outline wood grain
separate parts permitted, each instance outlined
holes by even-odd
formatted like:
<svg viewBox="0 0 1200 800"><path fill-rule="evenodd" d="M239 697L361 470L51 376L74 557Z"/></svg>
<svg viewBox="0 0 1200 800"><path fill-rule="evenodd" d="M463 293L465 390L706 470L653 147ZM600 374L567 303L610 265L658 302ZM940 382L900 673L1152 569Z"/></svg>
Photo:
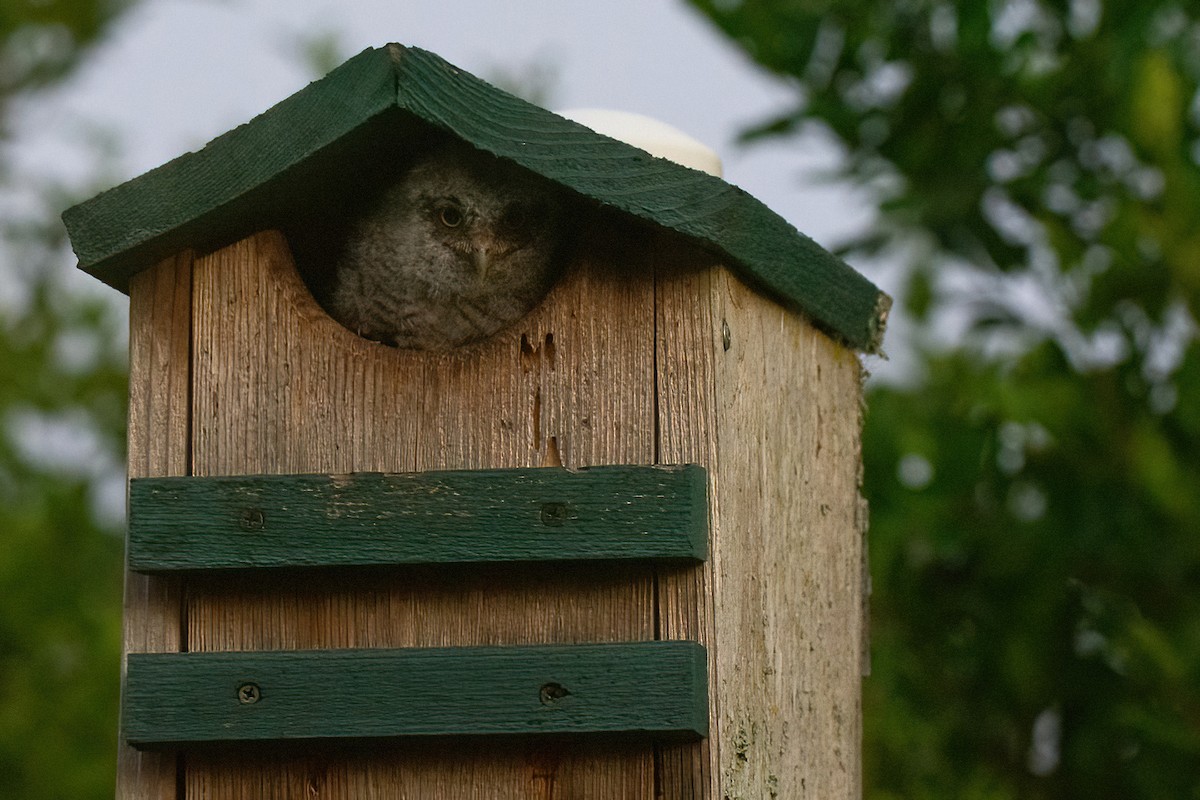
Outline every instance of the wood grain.
<svg viewBox="0 0 1200 800"><path fill-rule="evenodd" d="M670 236L658 235L650 243L656 274L656 380L659 427L657 436L658 458L661 463L699 463L709 465L710 560L703 565L660 568L657 579L660 638L700 641L709 646L710 708L716 710L722 698L717 695L718 661L715 653L713 575L721 487L717 480L717 424L714 380L715 362L721 348L719 325L712 310L714 277L721 268L714 258ZM682 800L724 797L719 781L718 758L724 737L719 714L710 720L710 736L702 742L666 744L659 747L658 764L661 797Z"/></svg>
<svg viewBox="0 0 1200 800"><path fill-rule="evenodd" d="M196 260L195 270L193 458L195 475L215 475L533 467L543 463L553 448L568 468L604 464L651 464L654 458L653 285L650 275L615 281L619 269L594 255L576 262L543 305L517 326L473 348L441 354L403 352L357 338L327 317L300 282L282 236L265 232ZM187 646L195 651L351 647L392 647L651 640L655 635L652 570L648 567L578 569L514 567L449 572L432 568L364 579L351 587L337 583L216 581L188 587ZM255 756L233 761L203 754L188 758L186 788L188 798L359 797L638 798L653 794L653 755L647 748L612 744L593 749L569 743L441 752L336 761L316 756Z"/></svg>
<svg viewBox="0 0 1200 800"><path fill-rule="evenodd" d="M657 287L659 458L666 463L692 461L710 465L713 529L709 564L660 572L658 587L662 637L695 639L710 645L713 731L707 744L665 747L660 755L664 796L682 798L859 798L862 563L861 513L858 501L861 369L855 354L831 341L803 318L780 309L723 268L706 268L706 257L664 237Z"/></svg>
<svg viewBox="0 0 1200 800"><path fill-rule="evenodd" d="M137 275L130 284L130 395L128 441L128 470L130 477L187 475L189 470L190 365L192 254L186 251ZM143 576L126 567L125 576L123 654L179 651L181 644L181 596L177 578ZM172 754L140 753L122 742L118 755L116 796L125 800L158 800L177 797L177 758ZM125 663L123 659L122 676L124 683Z"/></svg>
<svg viewBox="0 0 1200 800"><path fill-rule="evenodd" d="M266 232L195 261L192 330L191 458L196 475L505 468L550 464L700 463L710 468L711 561L700 566L419 567L326 580L221 576L191 583L185 600L186 648L201 651L415 647L691 639L710 648L711 737L687 744L502 742L448 750L420 742L348 752L188 754L182 785L188 798L313 797L661 798L857 797L861 793L859 675L864 659L862 541L865 519L858 496L860 367L854 354L749 288L699 250L657 234L613 248L594 240L547 302L516 328L470 350L438 355L407 353L360 340L327 318L300 284L281 236ZM187 473L187 381L186 282L180 260L135 281L134 375L148 376L131 393L131 475L150 468ZM174 762L124 749L121 770L124 797L174 796ZM177 650L178 615L168 603L135 599L128 619L144 621L154 633L129 650Z"/></svg>
<svg viewBox="0 0 1200 800"><path fill-rule="evenodd" d="M715 376L717 435L716 488L719 498L714 529L714 619L720 749L718 763L722 790L728 797L851 798L860 797L862 544L858 516L861 368L856 355L823 335L804 319L775 308L724 270L716 278L714 317L723 335L727 326L730 349L718 351Z"/></svg>

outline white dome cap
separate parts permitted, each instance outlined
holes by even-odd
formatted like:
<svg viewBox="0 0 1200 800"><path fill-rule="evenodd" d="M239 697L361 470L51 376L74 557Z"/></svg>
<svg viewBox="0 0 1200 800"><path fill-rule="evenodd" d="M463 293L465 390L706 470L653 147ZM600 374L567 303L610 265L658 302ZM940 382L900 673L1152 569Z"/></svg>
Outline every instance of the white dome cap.
<svg viewBox="0 0 1200 800"><path fill-rule="evenodd" d="M569 109L554 112L579 123L597 132L639 148L651 154L718 177L722 176L722 165L720 159L713 150L679 130L661 121L637 113L602 109Z"/></svg>

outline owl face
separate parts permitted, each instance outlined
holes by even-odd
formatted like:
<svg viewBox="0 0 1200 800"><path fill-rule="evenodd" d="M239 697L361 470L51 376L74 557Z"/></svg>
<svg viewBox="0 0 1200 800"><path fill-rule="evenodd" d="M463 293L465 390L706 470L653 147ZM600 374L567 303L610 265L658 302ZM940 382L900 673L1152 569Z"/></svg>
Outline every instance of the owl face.
<svg viewBox="0 0 1200 800"><path fill-rule="evenodd" d="M534 257L553 246L552 237L558 226L558 208L546 199L524 190L519 177L505 186L478 185L469 191L452 191L452 186L424 188L408 207L413 211L409 224L423 240L431 259L425 274L431 287L442 291L463 293L486 292L501 284L536 279L540 268L548 266L547 260Z"/></svg>
<svg viewBox="0 0 1200 800"><path fill-rule="evenodd" d="M547 293L557 273L557 259L563 237L565 205L558 188L510 163L462 145L448 145L417 161L354 226L338 266L331 311L344 325L366 336L408 347L440 349L483 338L524 316Z"/></svg>

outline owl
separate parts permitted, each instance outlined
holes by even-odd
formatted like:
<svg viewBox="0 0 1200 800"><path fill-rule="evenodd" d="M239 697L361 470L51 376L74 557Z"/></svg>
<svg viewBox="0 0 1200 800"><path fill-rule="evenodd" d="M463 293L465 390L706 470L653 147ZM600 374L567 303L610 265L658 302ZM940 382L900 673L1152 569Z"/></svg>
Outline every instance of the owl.
<svg viewBox="0 0 1200 800"><path fill-rule="evenodd" d="M483 339L520 319L543 299L559 274L567 207L560 190L549 182L496 157L461 143L444 144L414 163L351 223L337 261L327 308L334 318L359 335L403 348L443 350Z"/></svg>

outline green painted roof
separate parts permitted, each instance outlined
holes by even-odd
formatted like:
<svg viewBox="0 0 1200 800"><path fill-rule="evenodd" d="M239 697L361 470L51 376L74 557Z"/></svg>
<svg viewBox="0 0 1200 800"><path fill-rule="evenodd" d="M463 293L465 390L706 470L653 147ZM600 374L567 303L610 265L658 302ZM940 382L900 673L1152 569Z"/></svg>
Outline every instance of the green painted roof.
<svg viewBox="0 0 1200 800"><path fill-rule="evenodd" d="M125 292L130 276L181 249L214 246L286 219L289 212L310 209L325 178L363 167L380 144L437 128L518 164L602 204L678 232L729 257L731 268L786 306L800 310L833 336L868 353L878 350L891 300L870 282L751 196L721 179L657 158L501 91L422 49L393 45L365 51L256 118L192 152L67 210L63 215L81 269Z"/></svg>

